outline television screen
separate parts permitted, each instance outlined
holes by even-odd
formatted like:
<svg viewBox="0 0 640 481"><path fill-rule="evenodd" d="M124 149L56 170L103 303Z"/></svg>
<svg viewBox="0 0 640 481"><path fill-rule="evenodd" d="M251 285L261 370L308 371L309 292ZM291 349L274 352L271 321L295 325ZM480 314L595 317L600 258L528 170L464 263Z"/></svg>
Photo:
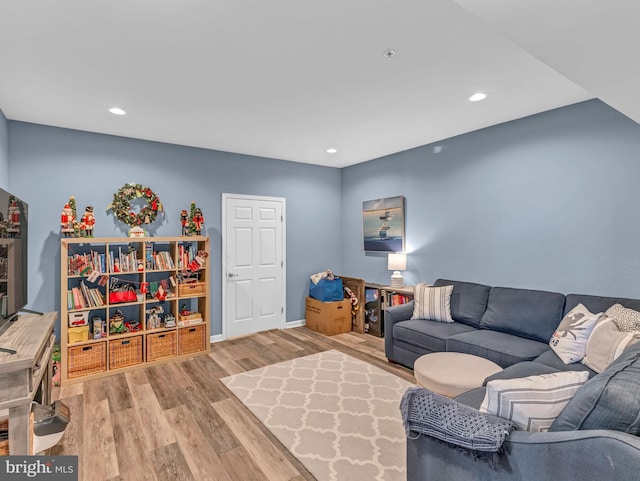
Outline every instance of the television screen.
<svg viewBox="0 0 640 481"><path fill-rule="evenodd" d="M27 272L28 204L6 191L0 188L0 324L4 324L14 318L18 312L27 305Z"/></svg>

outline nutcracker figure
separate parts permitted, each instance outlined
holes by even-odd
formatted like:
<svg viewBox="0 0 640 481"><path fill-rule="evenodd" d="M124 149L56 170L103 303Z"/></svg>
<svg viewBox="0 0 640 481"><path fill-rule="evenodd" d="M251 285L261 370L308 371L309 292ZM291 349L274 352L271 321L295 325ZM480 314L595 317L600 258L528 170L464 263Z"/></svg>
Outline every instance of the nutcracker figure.
<svg viewBox="0 0 640 481"><path fill-rule="evenodd" d="M81 223L84 229L84 237L93 237L93 231L95 224L95 218L93 214L93 206L87 206L84 214L82 218Z"/></svg>
<svg viewBox="0 0 640 481"><path fill-rule="evenodd" d="M204 218L202 212L200 208L196 208L193 219L193 222L195 227L195 231L196 235L201 235L203 224L204 226Z"/></svg>
<svg viewBox="0 0 640 481"><path fill-rule="evenodd" d="M71 236L74 232L74 218L72 209L69 203L66 203L61 214L61 233L67 237Z"/></svg>
<svg viewBox="0 0 640 481"><path fill-rule="evenodd" d="M182 234L183 236L187 235L188 223L188 215L187 210L182 209L180 216L180 220L182 228Z"/></svg>

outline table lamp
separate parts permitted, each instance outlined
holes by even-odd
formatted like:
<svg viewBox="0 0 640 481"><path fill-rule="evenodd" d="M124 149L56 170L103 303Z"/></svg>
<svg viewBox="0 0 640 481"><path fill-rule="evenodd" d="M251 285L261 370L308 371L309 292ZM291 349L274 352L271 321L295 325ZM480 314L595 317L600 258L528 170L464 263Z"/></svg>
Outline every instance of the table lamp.
<svg viewBox="0 0 640 481"><path fill-rule="evenodd" d="M391 287L403 287L404 285L403 279L402 275L400 271L406 270L406 253L388 253L388 270L394 271L391 277Z"/></svg>

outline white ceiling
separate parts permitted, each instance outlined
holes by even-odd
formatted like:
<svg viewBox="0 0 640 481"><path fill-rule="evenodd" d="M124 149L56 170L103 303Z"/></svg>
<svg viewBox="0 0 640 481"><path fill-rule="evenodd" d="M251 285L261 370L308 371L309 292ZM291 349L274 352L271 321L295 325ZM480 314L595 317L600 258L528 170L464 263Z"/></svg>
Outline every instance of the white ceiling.
<svg viewBox="0 0 640 481"><path fill-rule="evenodd" d="M115 0L96 2L81 0L0 0L0 107L8 119L315 164L342 167L448 138L462 133L596 97L640 122L638 46L640 2L620 1L613 8L600 0L543 0L525 2L509 0L325 0L318 2L294 0ZM471 103L466 99L477 90L488 93L486 101ZM114 117L106 109L121 106L128 115ZM390 60L383 55L388 48L397 52ZM335 155L325 153L330 146L339 150Z"/></svg>

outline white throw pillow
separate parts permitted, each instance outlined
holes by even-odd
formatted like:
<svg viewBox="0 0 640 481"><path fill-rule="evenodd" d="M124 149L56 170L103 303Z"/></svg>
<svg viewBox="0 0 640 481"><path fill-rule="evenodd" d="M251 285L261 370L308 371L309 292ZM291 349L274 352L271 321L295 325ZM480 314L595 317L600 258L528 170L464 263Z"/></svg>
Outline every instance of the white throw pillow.
<svg viewBox="0 0 640 481"><path fill-rule="evenodd" d="M625 307L620 304L615 304L606 311L606 315L613 319L619 330L624 332L635 331L640 331L640 312Z"/></svg>
<svg viewBox="0 0 640 481"><path fill-rule="evenodd" d="M453 322L450 310L450 297L454 286L432 287L424 283L420 283L415 286L414 293L414 310L411 319L424 319L442 322Z"/></svg>
<svg viewBox="0 0 640 481"><path fill-rule="evenodd" d="M625 348L639 341L640 339L640 332L635 331L627 332L620 331L613 319L604 314L597 323L592 332L587 343L586 354L581 362L597 373L601 372L623 352Z"/></svg>
<svg viewBox="0 0 640 481"><path fill-rule="evenodd" d="M588 380L588 371L568 371L513 379L504 379L494 380L487 383L485 397L479 410L514 422L518 429L535 432L547 431L554 421L582 384Z"/></svg>
<svg viewBox="0 0 640 481"><path fill-rule="evenodd" d="M585 356L587 343L590 335L599 319L604 313L593 314L582 304L578 304L565 316L550 339L549 344L552 349L565 364L575 363L579 361Z"/></svg>

